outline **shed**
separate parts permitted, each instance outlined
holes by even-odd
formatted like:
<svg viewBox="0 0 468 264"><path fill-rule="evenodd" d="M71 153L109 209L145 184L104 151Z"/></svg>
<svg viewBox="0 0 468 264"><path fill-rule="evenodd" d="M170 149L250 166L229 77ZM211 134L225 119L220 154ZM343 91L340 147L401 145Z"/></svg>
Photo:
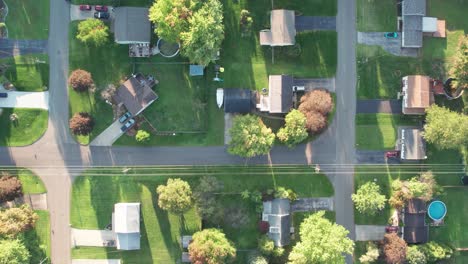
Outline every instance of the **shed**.
<svg viewBox="0 0 468 264"><path fill-rule="evenodd" d="M432 89L432 80L428 76L418 75L412 75L410 76L406 76L402 78L402 91L403 95L402 110L403 114L410 115L424 115L426 110L430 105L434 103L434 97Z"/></svg>
<svg viewBox="0 0 468 264"><path fill-rule="evenodd" d="M260 45L277 46L286 46L295 44L296 29L295 28L295 13L291 10L280 9L278 10L272 10L271 12L270 19L271 29L268 29L260 31Z"/></svg>
<svg viewBox="0 0 468 264"><path fill-rule="evenodd" d="M114 205L113 226L113 230L116 235L116 241L117 249L122 250L136 250L140 249L140 203L118 203Z"/></svg>
<svg viewBox="0 0 468 264"><path fill-rule="evenodd" d="M151 39L151 23L148 17L149 12L148 8L136 7L118 7L114 9L115 15L114 30L115 42L121 44L149 44Z"/></svg>
<svg viewBox="0 0 468 264"><path fill-rule="evenodd" d="M224 88L224 111L227 113L248 113L252 110L253 106L253 100L252 91L248 89L230 88Z"/></svg>
<svg viewBox="0 0 468 264"><path fill-rule="evenodd" d="M426 145L424 140L422 136L422 131L420 128L406 127L398 127L398 142L396 148L398 150L400 150L400 156L401 160L406 161L414 161L423 160L427 158L426 153Z"/></svg>
<svg viewBox="0 0 468 264"><path fill-rule="evenodd" d="M192 76L203 76L204 74L204 67L201 65L190 65L189 68L189 75Z"/></svg>
<svg viewBox="0 0 468 264"><path fill-rule="evenodd" d="M115 102L119 105L123 104L132 115L132 116L136 116L140 113L156 100L158 99L157 94L153 91L149 85L150 82L143 80L139 80L135 77L131 77L120 86L117 90L113 98Z"/></svg>
<svg viewBox="0 0 468 264"><path fill-rule="evenodd" d="M290 244L290 229L291 225L290 204L290 200L282 198L278 198L271 201L267 201L263 203L263 207L262 220L268 222L270 227L267 234L274 242L275 246L281 247Z"/></svg>

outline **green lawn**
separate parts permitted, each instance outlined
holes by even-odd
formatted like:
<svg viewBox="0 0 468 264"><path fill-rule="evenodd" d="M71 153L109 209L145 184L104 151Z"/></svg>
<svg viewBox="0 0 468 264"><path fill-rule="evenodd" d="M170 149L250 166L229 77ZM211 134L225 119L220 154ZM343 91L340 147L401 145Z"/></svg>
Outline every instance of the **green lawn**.
<svg viewBox="0 0 468 264"><path fill-rule="evenodd" d="M302 1L280 0L273 1L274 7L273 9L286 9L293 10L302 15L307 16L336 16L337 10L337 0L304 0Z"/></svg>
<svg viewBox="0 0 468 264"><path fill-rule="evenodd" d="M50 220L48 211L39 210L34 211L38 214L39 218L34 228L24 233L24 242L29 251L31 255L30 263L39 263L47 258L48 260L42 263L50 263L50 256L51 252L50 243Z"/></svg>
<svg viewBox="0 0 468 264"><path fill-rule="evenodd" d="M392 0L356 0L357 10L357 31L396 31L397 27L397 8L396 1Z"/></svg>
<svg viewBox="0 0 468 264"><path fill-rule="evenodd" d="M46 131L48 123L48 113L46 110L36 109L10 108L4 108L0 117L0 127L3 127L0 131L0 145L5 146L24 146L32 144L40 138ZM14 113L19 117L16 123L10 121L10 114Z"/></svg>
<svg viewBox="0 0 468 264"><path fill-rule="evenodd" d="M188 181L194 187L197 183L200 176L207 175L216 176L223 184L224 188L217 198L226 210L231 208L243 210L248 216L248 220L245 225L240 228L231 227L228 223L220 223L220 227L224 230L228 238L235 242L237 249L251 249L255 247L259 234L257 230L258 215L254 210L254 205L240 197L240 192L246 189L251 190L262 190L276 186L282 186L293 189L301 197L308 197L329 196L333 195L333 188L325 175L313 173L310 167L304 166L294 167L290 166L282 167L255 166L251 167L200 167L162 167L134 169L128 173L133 177L122 177L121 168L94 169L86 171L83 177L79 177L75 180L72 191L71 223L74 228L102 228L109 224L114 203L125 201L140 201L142 205L142 250L134 252L117 252L113 249L107 249L83 247L73 250L73 258L121 258L128 263L142 262L169 263L176 262L180 257L180 235L193 233L201 229L201 220L194 210L189 211L182 219L159 209L157 205L156 190L157 186L166 182L169 177L178 177ZM245 257L241 254L239 261ZM109 176L101 177L104 173Z"/></svg>
<svg viewBox="0 0 468 264"><path fill-rule="evenodd" d="M36 194L45 193L47 192L45 187L42 181L39 177L29 170L25 169L21 169L16 172L16 174L19 178L22 184L23 193L28 194Z"/></svg>
<svg viewBox="0 0 468 264"><path fill-rule="evenodd" d="M5 22L8 28L8 37L12 39L48 39L49 19L49 0L4 0L8 7L8 14Z"/></svg>
<svg viewBox="0 0 468 264"><path fill-rule="evenodd" d="M422 120L422 119L416 117L379 113L381 114L356 114L356 146L358 149L371 150L377 150L394 149L398 134L398 126L418 126Z"/></svg>
<svg viewBox="0 0 468 264"><path fill-rule="evenodd" d="M6 66L4 77L19 91L27 91L34 92L47 90L49 78L49 71L48 56L43 54L38 54L34 55L29 55L17 56L9 58L0 59L0 64Z"/></svg>

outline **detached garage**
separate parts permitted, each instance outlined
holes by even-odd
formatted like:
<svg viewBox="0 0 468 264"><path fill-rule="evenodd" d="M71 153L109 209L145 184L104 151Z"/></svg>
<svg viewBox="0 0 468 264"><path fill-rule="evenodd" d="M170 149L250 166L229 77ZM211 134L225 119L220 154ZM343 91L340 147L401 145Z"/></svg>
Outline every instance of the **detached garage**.
<svg viewBox="0 0 468 264"><path fill-rule="evenodd" d="M247 89L229 88L224 88L224 109L225 113L250 113L254 105L253 100L253 94L251 90Z"/></svg>

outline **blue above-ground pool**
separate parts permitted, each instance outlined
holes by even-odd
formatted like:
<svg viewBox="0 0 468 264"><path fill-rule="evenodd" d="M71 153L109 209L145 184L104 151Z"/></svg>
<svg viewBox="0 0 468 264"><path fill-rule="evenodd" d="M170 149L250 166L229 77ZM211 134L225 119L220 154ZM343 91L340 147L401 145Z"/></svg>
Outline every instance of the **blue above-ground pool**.
<svg viewBox="0 0 468 264"><path fill-rule="evenodd" d="M428 207L428 215L431 219L435 221L439 221L443 219L445 217L447 210L446 205L441 201L434 201L430 203Z"/></svg>

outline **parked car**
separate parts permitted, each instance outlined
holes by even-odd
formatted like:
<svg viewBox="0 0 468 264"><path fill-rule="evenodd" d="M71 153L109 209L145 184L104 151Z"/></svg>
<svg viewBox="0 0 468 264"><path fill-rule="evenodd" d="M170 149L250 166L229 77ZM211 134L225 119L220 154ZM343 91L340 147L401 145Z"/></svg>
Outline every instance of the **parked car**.
<svg viewBox="0 0 468 264"><path fill-rule="evenodd" d="M399 227L397 226L386 226L385 229L386 233L398 233Z"/></svg>
<svg viewBox="0 0 468 264"><path fill-rule="evenodd" d="M109 14L108 12L95 12L94 15L95 18L100 19L108 19L110 15Z"/></svg>
<svg viewBox="0 0 468 264"><path fill-rule="evenodd" d="M8 97L8 93L6 93L2 92L1 94L0 92L0 98L7 98Z"/></svg>
<svg viewBox="0 0 468 264"><path fill-rule="evenodd" d="M400 152L398 151L387 151L386 153L385 151L385 156L387 159L390 158L399 158L399 156Z"/></svg>
<svg viewBox="0 0 468 264"><path fill-rule="evenodd" d="M124 123L126 120L132 116L130 112L127 112L119 118L119 121L120 123Z"/></svg>
<svg viewBox="0 0 468 264"><path fill-rule="evenodd" d="M97 5L94 7L95 11L104 12L108 12L108 10L107 6L99 5Z"/></svg>
<svg viewBox="0 0 468 264"><path fill-rule="evenodd" d="M126 122L121 128L122 133L123 132L125 132L129 129L135 124L135 120L132 118Z"/></svg>
<svg viewBox="0 0 468 264"><path fill-rule="evenodd" d="M80 5L79 7L81 11L88 11L92 10L92 9L91 5Z"/></svg>
<svg viewBox="0 0 468 264"><path fill-rule="evenodd" d="M388 39L397 38L398 38L398 32L386 32L385 34L384 32L384 37Z"/></svg>

